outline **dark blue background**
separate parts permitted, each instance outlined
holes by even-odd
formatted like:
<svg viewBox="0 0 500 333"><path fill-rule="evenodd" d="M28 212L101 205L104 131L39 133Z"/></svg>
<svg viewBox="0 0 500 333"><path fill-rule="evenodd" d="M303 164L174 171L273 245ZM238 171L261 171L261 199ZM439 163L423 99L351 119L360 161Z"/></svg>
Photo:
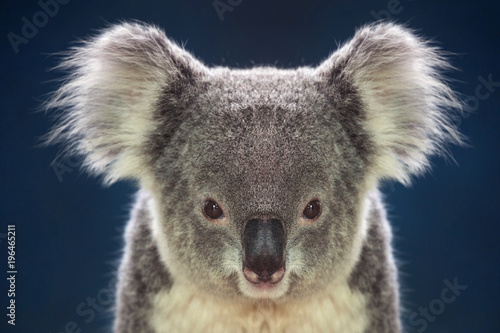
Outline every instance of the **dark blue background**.
<svg viewBox="0 0 500 333"><path fill-rule="evenodd" d="M119 183L107 188L102 187L97 179L81 174L74 160L57 160L64 173L57 175L53 163L59 148L36 149L37 139L48 131L52 123L48 116L36 111L44 95L56 88L55 80L61 73L46 71L57 63L57 57L47 55L64 50L77 38L88 36L95 29L122 19L138 19L161 26L177 42L187 42L186 47L207 64L249 67L254 64L275 64L282 67L317 64L336 48L336 44L351 37L356 27L375 20L376 16L406 23L428 37L435 38L445 50L456 53L452 63L461 70L450 74L455 89L473 101L477 90L481 93L489 92L481 85L480 77L500 82L500 3L496 1L439 1L403 0L393 6L394 1L243 1L220 20L210 0L206 1L73 1L60 6L58 13L15 53L7 37L10 32L20 35L24 17L31 21L41 7L35 0L3 2L1 13L1 157L0 266L2 279L0 294L0 331L5 332L63 332L75 325L84 332L102 332L111 321L108 304L93 319L88 306L83 305L84 316L77 314L76 309L89 298L101 297L101 305L106 303L107 289L122 246L121 236L134 190L133 184ZM411 189L395 184L386 184L384 189L395 234L395 247L400 266L403 303L407 311L403 316L403 322L411 333L415 330L408 320L411 313L439 298L447 280L467 285L467 289L427 326L425 332L500 332L499 203L499 160L500 86L496 86L488 97L471 106L475 112L461 120L461 129L469 137L472 148L451 148L456 164L435 158L433 172L415 180ZM7 287L5 277L7 254L5 234L7 224L15 224L17 231L17 326L6 328Z"/></svg>

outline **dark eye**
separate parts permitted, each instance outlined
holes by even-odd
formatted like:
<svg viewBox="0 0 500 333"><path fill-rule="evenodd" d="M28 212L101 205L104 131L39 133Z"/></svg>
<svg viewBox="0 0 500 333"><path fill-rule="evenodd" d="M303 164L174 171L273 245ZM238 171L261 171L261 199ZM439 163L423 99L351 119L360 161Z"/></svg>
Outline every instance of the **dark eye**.
<svg viewBox="0 0 500 333"><path fill-rule="evenodd" d="M307 204L303 212L303 217L307 219L313 219L317 217L320 213L321 209L320 202L316 200L313 200Z"/></svg>
<svg viewBox="0 0 500 333"><path fill-rule="evenodd" d="M211 219L218 219L222 217L224 213L220 206L214 201L212 200L207 200L204 204L203 211L206 216Z"/></svg>

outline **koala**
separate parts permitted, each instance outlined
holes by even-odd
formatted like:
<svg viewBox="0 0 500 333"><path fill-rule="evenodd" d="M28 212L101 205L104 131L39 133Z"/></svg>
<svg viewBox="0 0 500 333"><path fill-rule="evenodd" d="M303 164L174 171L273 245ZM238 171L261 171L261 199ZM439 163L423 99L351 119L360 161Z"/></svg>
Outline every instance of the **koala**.
<svg viewBox="0 0 500 333"><path fill-rule="evenodd" d="M285 69L264 66L246 69L206 66L152 25L136 22L113 25L69 51L59 67L70 73L47 103L47 108L59 110L59 120L46 140L51 143L62 143L67 152L81 156L85 170L102 177L105 184L127 179L136 182L138 191L125 234L125 248L118 274L114 332L247 332L301 332L368 333L401 331L397 270L391 244L391 232L379 187L382 181L394 180L409 185L412 178L430 169L429 157L446 153L448 144L464 142L453 120L463 105L441 72L451 68L441 50L406 27L389 22L378 22L358 29L353 38L316 66Z"/></svg>

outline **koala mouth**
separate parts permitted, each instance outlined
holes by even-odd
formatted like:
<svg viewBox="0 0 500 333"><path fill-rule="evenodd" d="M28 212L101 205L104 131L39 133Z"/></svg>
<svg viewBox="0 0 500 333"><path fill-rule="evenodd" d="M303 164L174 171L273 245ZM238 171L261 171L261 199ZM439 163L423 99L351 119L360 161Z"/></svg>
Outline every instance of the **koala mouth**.
<svg viewBox="0 0 500 333"><path fill-rule="evenodd" d="M243 232L242 243L244 251L243 260L243 273L247 281L257 286L265 288L279 283L283 278L285 274L285 234L283 224L279 219L252 219L246 222Z"/></svg>

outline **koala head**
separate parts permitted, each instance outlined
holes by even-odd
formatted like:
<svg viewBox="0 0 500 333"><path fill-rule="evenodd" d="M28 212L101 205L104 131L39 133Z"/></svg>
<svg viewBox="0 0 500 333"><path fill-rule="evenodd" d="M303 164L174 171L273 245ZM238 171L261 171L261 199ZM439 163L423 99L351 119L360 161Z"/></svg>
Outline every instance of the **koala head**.
<svg viewBox="0 0 500 333"><path fill-rule="evenodd" d="M69 151L84 156L86 168L104 177L107 183L126 178L135 180L152 195L152 227L161 257L174 281L183 281L221 297L288 299L318 291L318 287L346 277L356 262L366 233L365 200L381 179L395 179L406 184L429 166L428 157L441 151L444 143L461 139L451 121L449 110L460 109L460 104L438 71L449 67L438 50L405 28L389 23L366 26L318 66L289 69L262 67L249 69L209 68L171 41L156 27L135 23L114 26L72 50L61 66L72 73L49 102L48 107L63 110L60 122L51 134L49 141L65 140Z"/></svg>

